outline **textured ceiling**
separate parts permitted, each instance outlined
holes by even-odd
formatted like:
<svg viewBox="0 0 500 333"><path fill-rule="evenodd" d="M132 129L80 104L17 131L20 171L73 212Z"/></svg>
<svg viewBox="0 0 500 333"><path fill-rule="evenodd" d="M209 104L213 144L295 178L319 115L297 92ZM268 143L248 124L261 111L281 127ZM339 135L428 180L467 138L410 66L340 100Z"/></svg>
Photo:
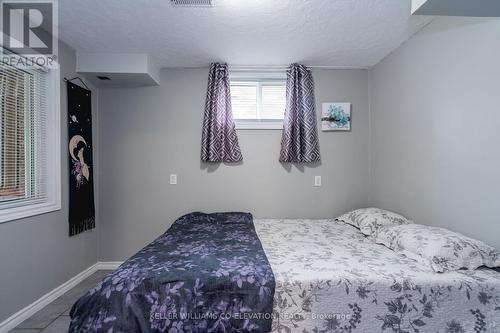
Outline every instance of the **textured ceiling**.
<svg viewBox="0 0 500 333"><path fill-rule="evenodd" d="M368 67L373 66L431 20L426 17L410 17L410 0L214 0L215 6L211 8L186 8L172 7L169 0L59 0L59 37L77 51L86 52L133 52L150 54L161 67L192 67L205 66L213 61L222 61L234 65L284 65L294 62L300 62L308 65L348 67Z"/></svg>

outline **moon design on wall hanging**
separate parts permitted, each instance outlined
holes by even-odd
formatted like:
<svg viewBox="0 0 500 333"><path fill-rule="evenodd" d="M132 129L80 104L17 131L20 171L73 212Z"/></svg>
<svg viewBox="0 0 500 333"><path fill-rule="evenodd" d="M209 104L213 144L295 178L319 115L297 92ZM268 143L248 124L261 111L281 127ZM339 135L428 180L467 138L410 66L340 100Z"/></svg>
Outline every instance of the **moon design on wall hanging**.
<svg viewBox="0 0 500 333"><path fill-rule="evenodd" d="M75 176L77 184L81 184L85 181L88 181L90 177L90 170L87 164L84 159L84 151L88 146L84 138L80 135L74 135L69 142L69 152L73 162L73 166L72 173Z"/></svg>

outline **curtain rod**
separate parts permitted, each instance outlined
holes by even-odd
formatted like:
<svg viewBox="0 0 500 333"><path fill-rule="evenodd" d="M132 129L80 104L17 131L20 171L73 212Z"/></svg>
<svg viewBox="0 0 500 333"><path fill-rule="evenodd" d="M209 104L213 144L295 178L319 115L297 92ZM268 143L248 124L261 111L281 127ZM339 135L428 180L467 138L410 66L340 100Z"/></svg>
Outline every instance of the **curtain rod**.
<svg viewBox="0 0 500 333"><path fill-rule="evenodd" d="M228 67L232 70L239 70L243 71L248 70L261 70L266 71L281 70L285 70L289 68L289 65L261 65L263 66L255 65L233 65L229 64ZM306 67L314 69L339 69L337 70L344 69L369 69L369 67L341 66L332 66L312 65L305 65Z"/></svg>
<svg viewBox="0 0 500 333"><path fill-rule="evenodd" d="M229 70L242 71L278 71L287 70L289 67L289 65L234 65L228 64ZM304 65L307 67L313 69L325 69L338 70L359 69L357 70L364 69L369 69L372 67L366 66L334 66L312 65ZM180 67L163 67L169 69L203 69L210 68L210 65L206 66Z"/></svg>

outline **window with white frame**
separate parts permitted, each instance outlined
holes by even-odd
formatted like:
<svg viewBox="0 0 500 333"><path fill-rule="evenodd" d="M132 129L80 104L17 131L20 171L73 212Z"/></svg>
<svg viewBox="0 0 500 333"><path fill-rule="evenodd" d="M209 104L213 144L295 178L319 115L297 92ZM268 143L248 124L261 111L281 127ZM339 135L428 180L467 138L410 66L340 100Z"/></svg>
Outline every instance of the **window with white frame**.
<svg viewBox="0 0 500 333"><path fill-rule="evenodd" d="M0 223L16 219L60 209L60 141L59 108L59 70L36 67L17 66L17 62L0 62Z"/></svg>
<svg viewBox="0 0 500 333"><path fill-rule="evenodd" d="M233 115L237 129L282 129L286 103L286 82L285 73L265 73L231 72L230 76L231 96Z"/></svg>

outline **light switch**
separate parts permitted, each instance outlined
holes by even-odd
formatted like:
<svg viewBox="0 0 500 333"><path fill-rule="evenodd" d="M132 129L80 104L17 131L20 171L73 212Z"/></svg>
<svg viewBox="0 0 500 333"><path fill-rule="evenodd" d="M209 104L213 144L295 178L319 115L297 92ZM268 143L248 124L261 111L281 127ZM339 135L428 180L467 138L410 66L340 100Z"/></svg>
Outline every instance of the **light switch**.
<svg viewBox="0 0 500 333"><path fill-rule="evenodd" d="M172 185L176 185L177 183L177 175L175 174L170 174L170 184Z"/></svg>
<svg viewBox="0 0 500 333"><path fill-rule="evenodd" d="M322 185L322 183L321 176L315 176L314 181L314 186L318 187Z"/></svg>

